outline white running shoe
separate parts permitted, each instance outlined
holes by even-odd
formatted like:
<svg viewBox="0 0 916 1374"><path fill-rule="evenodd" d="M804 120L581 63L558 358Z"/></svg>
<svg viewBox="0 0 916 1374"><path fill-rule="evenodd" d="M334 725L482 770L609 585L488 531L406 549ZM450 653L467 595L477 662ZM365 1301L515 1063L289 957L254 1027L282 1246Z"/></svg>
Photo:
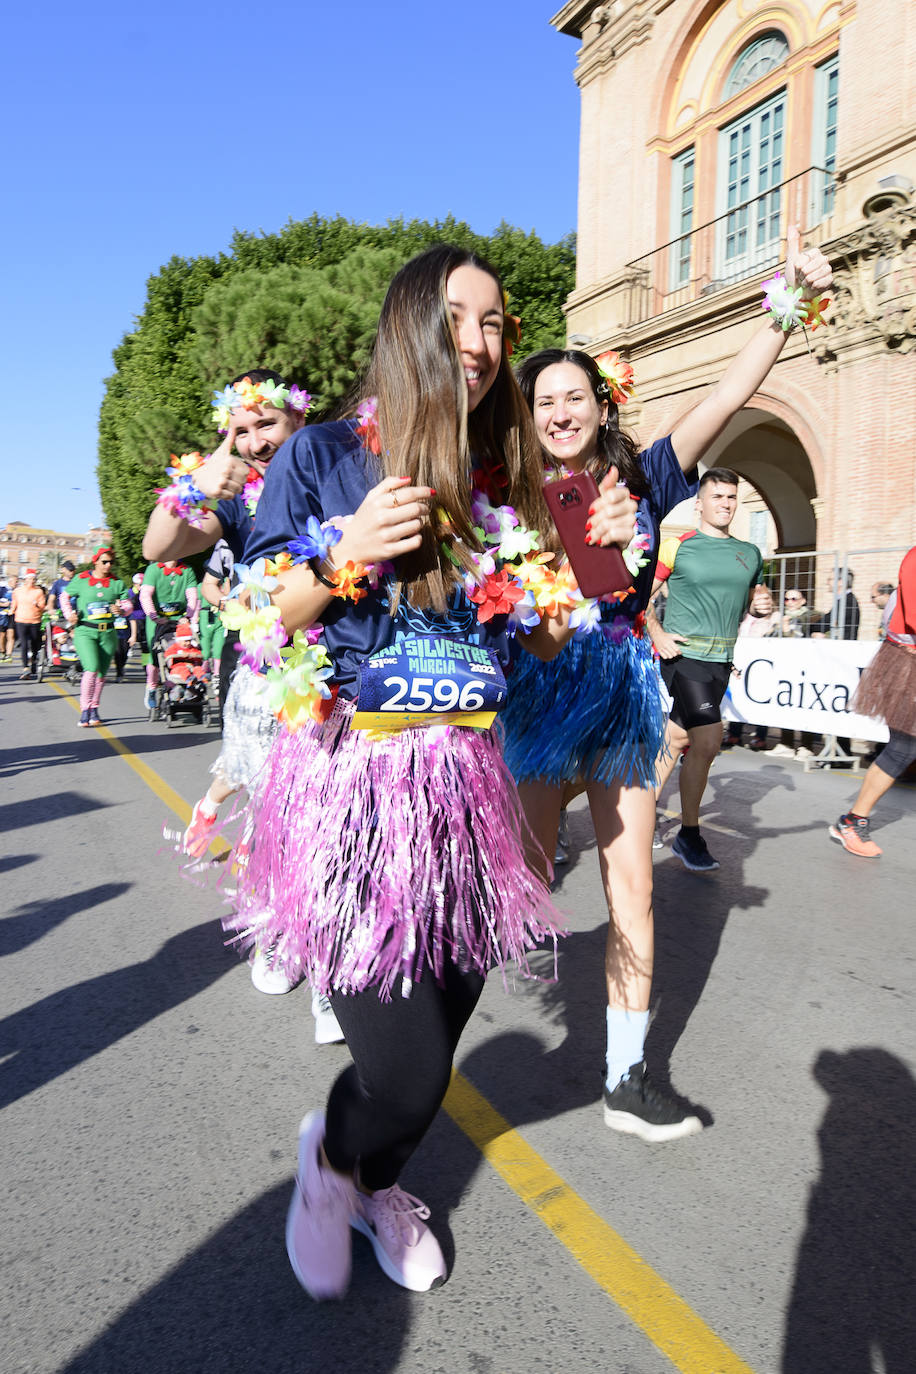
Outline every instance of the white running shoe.
<svg viewBox="0 0 916 1374"><path fill-rule="evenodd" d="M271 958L271 952L256 947L254 958L251 965L251 982L258 991L268 995L281 995L290 991L299 980L288 976L282 965Z"/></svg>
<svg viewBox="0 0 916 1374"><path fill-rule="evenodd" d="M311 1012L315 1022L315 1043L319 1045L344 1042L345 1037L329 1000L328 996L312 991Z"/></svg>
<svg viewBox="0 0 916 1374"><path fill-rule="evenodd" d="M776 743L768 752L769 757L789 759L794 759L796 755L795 750L781 743Z"/></svg>

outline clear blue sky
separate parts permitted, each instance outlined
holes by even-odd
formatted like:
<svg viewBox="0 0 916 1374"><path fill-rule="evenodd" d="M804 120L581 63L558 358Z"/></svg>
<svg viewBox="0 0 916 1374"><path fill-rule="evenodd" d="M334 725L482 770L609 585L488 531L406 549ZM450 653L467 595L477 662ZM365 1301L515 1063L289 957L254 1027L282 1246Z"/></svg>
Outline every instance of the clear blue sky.
<svg viewBox="0 0 916 1374"><path fill-rule="evenodd" d="M146 279L173 255L216 254L227 247L234 229L271 231L314 212L377 223L398 215L437 220L450 212L486 234L504 218L552 243L576 227L579 95L573 77L577 43L549 27L560 0L466 0L459 6L424 0L277 3L253 7L202 0L164 0L146 9L105 0L52 0L44 10L17 6L4 22L5 74L0 106L6 136L0 233L2 370L7 390L6 416L21 419L3 433L0 527L11 519L78 532L102 515L95 477L98 411L113 349L144 307Z"/></svg>

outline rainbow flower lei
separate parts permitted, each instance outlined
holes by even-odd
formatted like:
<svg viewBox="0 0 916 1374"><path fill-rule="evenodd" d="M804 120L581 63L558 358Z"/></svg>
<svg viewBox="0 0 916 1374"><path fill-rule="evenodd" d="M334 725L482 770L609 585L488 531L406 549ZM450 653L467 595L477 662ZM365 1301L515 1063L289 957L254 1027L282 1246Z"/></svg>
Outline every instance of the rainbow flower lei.
<svg viewBox="0 0 916 1374"><path fill-rule="evenodd" d="M217 502L205 496L196 484L193 475L210 457L195 451L180 456L170 455L172 461L165 474L170 479L169 485L156 489L157 504L195 528L201 528L206 513L216 509Z"/></svg>
<svg viewBox="0 0 916 1374"><path fill-rule="evenodd" d="M255 383L247 376L233 385L228 385L221 391L213 391L212 405L216 425L221 433L226 433L232 413L240 409L253 410L265 404L277 409L288 408L304 415L312 405L312 395L294 384L288 387L268 380Z"/></svg>

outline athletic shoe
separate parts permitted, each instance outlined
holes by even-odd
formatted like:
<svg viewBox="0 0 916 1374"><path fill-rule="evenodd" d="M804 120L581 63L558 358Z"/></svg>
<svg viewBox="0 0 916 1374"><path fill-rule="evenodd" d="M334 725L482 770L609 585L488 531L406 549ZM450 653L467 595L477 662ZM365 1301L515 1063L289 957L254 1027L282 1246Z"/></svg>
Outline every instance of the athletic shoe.
<svg viewBox="0 0 916 1374"><path fill-rule="evenodd" d="M78 724L80 728L87 728L90 724L90 713L88 708L84 708L81 712Z"/></svg>
<svg viewBox="0 0 916 1374"><path fill-rule="evenodd" d="M281 964L272 960L271 953L256 946L254 958L251 965L251 982L258 991L268 995L283 995L296 986L299 979L289 977Z"/></svg>
<svg viewBox="0 0 916 1374"><path fill-rule="evenodd" d="M289 1259L296 1277L312 1298L319 1300L344 1297L349 1285L351 1266L351 1245L350 1224L357 1204L355 1187L349 1180L320 1164L319 1153L325 1130L325 1114L317 1111L307 1114L300 1126L297 1176L286 1220L286 1246Z"/></svg>
<svg viewBox="0 0 916 1374"><path fill-rule="evenodd" d="M672 852L677 855L690 871L699 872L711 871L719 868L719 864L710 853L703 837L699 836L695 839L685 837L681 831L672 843Z"/></svg>
<svg viewBox="0 0 916 1374"><path fill-rule="evenodd" d="M182 850L195 859L202 859L206 853L213 835L217 819L216 811L211 817L201 812L201 801L197 801L193 808L190 822L182 838Z"/></svg>
<svg viewBox="0 0 916 1374"><path fill-rule="evenodd" d="M795 750L795 759L803 761L815 757L814 751L804 746L802 746Z"/></svg>
<svg viewBox="0 0 916 1374"><path fill-rule="evenodd" d="M145 690L144 699L144 706L147 711L154 709L156 702L156 689L148 686Z"/></svg>
<svg viewBox="0 0 916 1374"><path fill-rule="evenodd" d="M605 1084L604 1095L604 1121L609 1128L623 1133L636 1135L649 1142L661 1142L697 1133L703 1129L700 1119L679 1104L669 1095L650 1081L645 1064L641 1062L630 1067L628 1073L612 1091Z"/></svg>
<svg viewBox="0 0 916 1374"><path fill-rule="evenodd" d="M88 715L88 721L91 726L102 725L97 708L89 708Z"/></svg>
<svg viewBox="0 0 916 1374"><path fill-rule="evenodd" d="M345 1038L328 997L313 991L311 1003L311 1013L315 1022L315 1043L319 1045L344 1042Z"/></svg>
<svg viewBox="0 0 916 1374"><path fill-rule="evenodd" d="M768 743L766 739L758 739L756 736L750 741L749 746L750 750L757 752L767 751L768 747Z"/></svg>
<svg viewBox="0 0 916 1374"><path fill-rule="evenodd" d="M444 1283L447 1276L445 1261L437 1240L425 1224L430 1214L428 1208L417 1198L408 1194L396 1185L369 1195L356 1194L357 1208L350 1218L350 1225L368 1237L382 1270L397 1284L412 1291L425 1292Z"/></svg>
<svg viewBox="0 0 916 1374"><path fill-rule="evenodd" d="M850 814L839 816L836 823L829 827L829 835L841 843L848 852L863 858L876 858L884 852L870 837L870 823L868 818L862 817L853 818Z"/></svg>
<svg viewBox="0 0 916 1374"><path fill-rule="evenodd" d="M24 670L20 675L19 680L23 681L31 679L35 677L35 674L29 670Z"/></svg>
<svg viewBox="0 0 916 1374"><path fill-rule="evenodd" d="M660 833L660 818L657 811L656 814L655 825L653 835L652 846L653 850L659 850L664 847L664 843Z"/></svg>
<svg viewBox="0 0 916 1374"><path fill-rule="evenodd" d="M568 816L565 807L560 813L558 832L554 862L555 867L569 864L569 837Z"/></svg>
<svg viewBox="0 0 916 1374"><path fill-rule="evenodd" d="M777 758L791 759L795 759L795 750L782 743L778 743L769 750L769 756Z"/></svg>

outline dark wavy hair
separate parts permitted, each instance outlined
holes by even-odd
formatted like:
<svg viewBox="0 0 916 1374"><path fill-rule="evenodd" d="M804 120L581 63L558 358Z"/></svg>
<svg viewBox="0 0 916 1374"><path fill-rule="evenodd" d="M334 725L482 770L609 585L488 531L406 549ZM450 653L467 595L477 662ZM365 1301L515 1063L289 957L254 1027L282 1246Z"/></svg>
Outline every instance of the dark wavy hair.
<svg viewBox="0 0 916 1374"><path fill-rule="evenodd" d="M546 368L562 363L570 363L582 371L599 406L608 402L607 422L599 427L596 455L585 464L599 483L607 474L611 466L616 466L621 477L635 497L649 496L650 487L639 459L639 450L633 439L619 427L618 407L610 398L608 387L594 359L582 350L549 348L530 355L516 367L516 380L533 414L536 380ZM545 463L559 470L559 462L545 450Z"/></svg>
<svg viewBox="0 0 916 1374"><path fill-rule="evenodd" d="M498 475L502 501L515 507L524 525L542 531L553 528L543 495L543 464L533 420L512 371L504 337L499 371L490 389L471 413L468 409L467 385L447 293L448 278L455 269L468 264L490 275L503 295L498 272L477 254L441 243L412 258L392 279L381 313L372 360L364 383L363 394L377 396L381 470L387 475L407 475L412 483L434 487L439 508L447 513L455 562L443 556L439 546L447 531L434 522L423 531L423 546L415 553L397 561L398 585L392 608L406 589L412 605L444 611L452 588L460 584L463 571L473 567L468 552L480 548L471 513L470 478L472 460Z"/></svg>

